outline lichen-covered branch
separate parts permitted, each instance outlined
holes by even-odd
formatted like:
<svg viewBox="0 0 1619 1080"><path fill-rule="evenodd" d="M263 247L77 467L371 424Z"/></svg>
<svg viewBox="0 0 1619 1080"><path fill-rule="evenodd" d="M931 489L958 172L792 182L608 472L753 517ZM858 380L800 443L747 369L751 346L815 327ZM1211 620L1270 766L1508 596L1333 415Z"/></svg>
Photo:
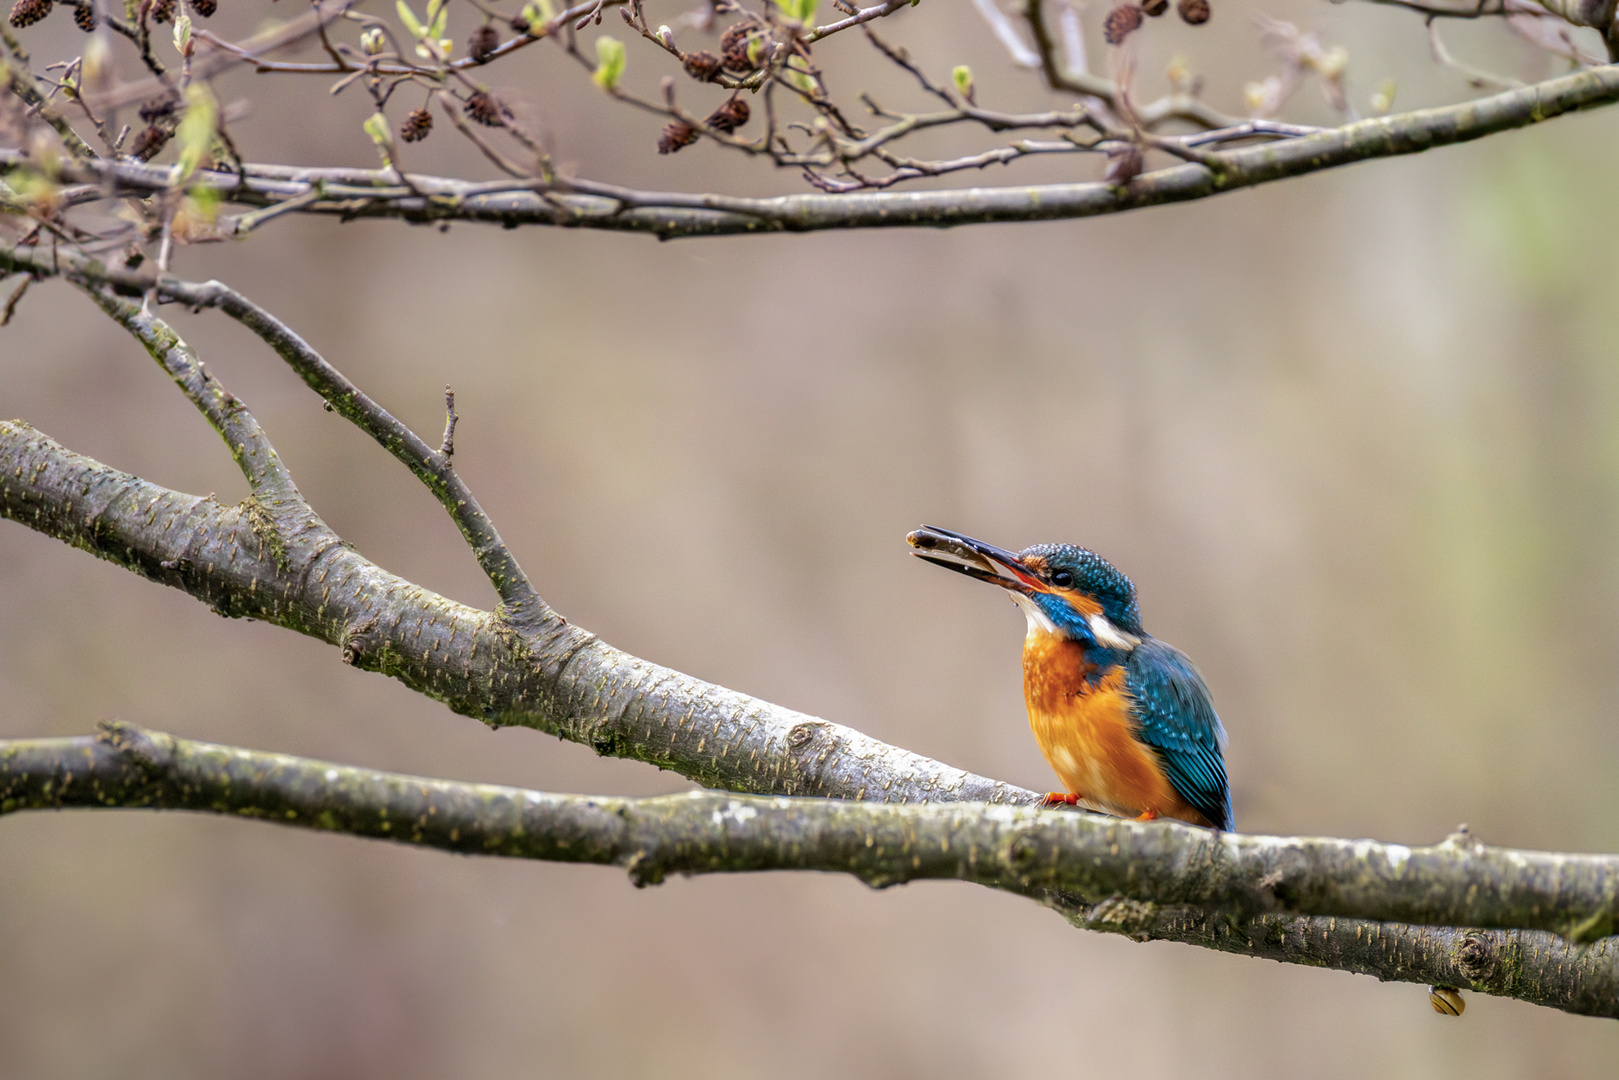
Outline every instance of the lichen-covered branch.
<svg viewBox="0 0 1619 1080"><path fill-rule="evenodd" d="M1387 850L1379 845L1363 866L1345 841L1223 836L1175 823L1104 821L1070 813L968 804L903 806L807 799L767 799L704 792L644 799L553 794L384 773L299 758L195 742L119 725L96 737L0 742L0 813L29 809L124 806L209 811L470 853L621 866L639 884L657 883L669 875L772 870L847 872L877 888L925 878L965 880L1040 899L1080 926L1374 974L1386 979L1450 983L1601 1016L1619 1013L1619 957L1612 938L1579 950L1544 932L1435 929L1353 919L1264 913L1255 908L1296 907L1276 881L1274 852L1305 852L1316 887L1297 889L1295 898L1314 903L1343 883L1369 881ZM1455 878L1488 883L1520 864L1569 859L1450 843L1401 857L1399 875L1413 880Z"/></svg>
<svg viewBox="0 0 1619 1080"><path fill-rule="evenodd" d="M1033 803L1035 794L967 775L844 729L631 658L568 626L531 646L490 613L473 611L394 578L338 543L305 554L298 536L277 550L262 543L263 517L162 489L72 454L21 423L0 423L0 512L192 593L227 615L250 615L340 643L346 659L386 672L462 711L499 723L520 723L591 743L600 751L654 761L710 786L758 792L915 802L958 800ZM1619 873L1612 858L1491 853L1464 843L1416 850L1347 841L1308 846L1155 827L1135 850L1145 865L1128 871L1153 898L1255 911L1280 903L1297 912L1436 923L1547 929L1585 940L1611 932ZM1068 860L1059 849L1027 848L1030 872ZM1240 887L1225 872L1237 864L1248 867Z"/></svg>
<svg viewBox="0 0 1619 1080"><path fill-rule="evenodd" d="M200 598L221 614L269 620L340 646L344 661L382 672L491 724L522 724L675 770L708 786L765 794L836 796L847 803L729 799L724 802L579 800L522 793L522 818L479 816L517 797L491 789L376 774L117 730L108 741L14 743L0 751L0 810L59 805L147 805L220 810L469 850L627 865L643 881L674 873L793 868L847 871L877 885L923 878L959 878L1036 897L1082 925L1371 972L1382 977L1433 980L1485 947L1516 959L1488 988L1583 1011L1602 1011L1589 986L1614 977L1607 955L1619 891L1619 859L1492 850L1460 836L1432 848L1214 833L1170 823L1144 824L1034 808L1037 794L974 776L826 722L701 682L613 650L541 605L531 623L459 605L387 573L344 544L298 495L258 425L167 326L115 294L119 291L234 309L328 400L343 399L387 446L386 416L288 329L224 286L142 282L73 257L50 266L23 251L4 264L41 276L57 272L81 285L147 348L227 440L256 493L237 507L170 491L67 451L21 421L0 422L0 514ZM1476 926L1510 933L1477 939L1420 926ZM1598 944L1572 955L1563 941Z"/></svg>
<svg viewBox="0 0 1619 1080"><path fill-rule="evenodd" d="M554 615L533 631L523 631L498 615L451 601L378 568L328 529L307 529L253 500L234 506L169 490L71 452L22 421L0 421L0 514L195 597L223 616L256 618L318 638L340 648L345 662L388 675L487 724L528 726L592 746L600 753L651 762L709 786L771 794L802 794L895 801L959 800L1029 804L1040 798L1030 791L957 770L837 725L713 685L622 653Z"/></svg>

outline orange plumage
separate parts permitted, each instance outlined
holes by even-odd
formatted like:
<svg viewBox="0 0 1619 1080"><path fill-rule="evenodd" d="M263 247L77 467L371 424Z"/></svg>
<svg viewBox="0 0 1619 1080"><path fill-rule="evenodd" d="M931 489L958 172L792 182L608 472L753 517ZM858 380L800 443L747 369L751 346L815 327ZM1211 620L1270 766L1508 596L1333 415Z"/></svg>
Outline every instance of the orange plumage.
<svg viewBox="0 0 1619 1080"><path fill-rule="evenodd" d="M1122 665L1099 673L1080 644L1061 635L1031 629L1023 650L1024 691L1031 728L1044 757L1072 795L1120 816L1171 817L1207 827L1211 822L1177 793L1164 771L1158 755L1138 738Z"/></svg>

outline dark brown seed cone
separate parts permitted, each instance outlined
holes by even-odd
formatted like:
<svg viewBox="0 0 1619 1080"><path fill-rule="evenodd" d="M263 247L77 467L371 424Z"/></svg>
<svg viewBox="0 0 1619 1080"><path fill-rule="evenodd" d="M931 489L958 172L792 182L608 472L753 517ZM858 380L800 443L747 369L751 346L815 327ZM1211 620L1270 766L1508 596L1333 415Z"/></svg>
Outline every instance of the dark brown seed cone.
<svg viewBox="0 0 1619 1080"><path fill-rule="evenodd" d="M724 65L723 59L711 52L701 51L687 55L684 61L684 69L691 78L705 82L714 81Z"/></svg>
<svg viewBox="0 0 1619 1080"><path fill-rule="evenodd" d="M149 124L160 118L171 116L176 110L179 99L172 97L155 97L144 102L139 109L139 115L141 119Z"/></svg>
<svg viewBox="0 0 1619 1080"><path fill-rule="evenodd" d="M162 150L171 137L170 132L156 125L151 125L138 132L130 149L130 155L142 161L149 160Z"/></svg>
<svg viewBox="0 0 1619 1080"><path fill-rule="evenodd" d="M1167 10L1169 5L1168 0L1145 0L1140 6L1146 15L1155 18L1163 15Z"/></svg>
<svg viewBox="0 0 1619 1080"><path fill-rule="evenodd" d="M52 0L17 0L9 14L8 21L12 27L23 28L32 25L48 16L53 6Z"/></svg>
<svg viewBox="0 0 1619 1080"><path fill-rule="evenodd" d="M1208 0L1177 0L1177 12L1186 23L1193 25L1200 25L1207 22L1212 14Z"/></svg>
<svg viewBox="0 0 1619 1080"><path fill-rule="evenodd" d="M1144 159L1140 148L1132 144L1120 149L1108 153L1104 177L1105 182L1111 186L1127 186L1134 177L1140 174L1144 166Z"/></svg>
<svg viewBox="0 0 1619 1080"><path fill-rule="evenodd" d="M738 97L733 96L712 113L705 121L707 126L726 133L730 133L747 123L750 115L750 109L746 101Z"/></svg>
<svg viewBox="0 0 1619 1080"><path fill-rule="evenodd" d="M208 18L215 14L218 8L218 0L189 0L191 9L201 17Z"/></svg>
<svg viewBox="0 0 1619 1080"><path fill-rule="evenodd" d="M698 134L695 128L683 121L674 120L665 127L657 145L659 155L673 153L697 140Z"/></svg>
<svg viewBox="0 0 1619 1080"><path fill-rule="evenodd" d="M474 61L481 64L486 62L499 46L501 42L499 33L493 25L485 24L474 29L469 38L468 46L470 55Z"/></svg>
<svg viewBox="0 0 1619 1080"><path fill-rule="evenodd" d="M721 38L722 64L725 69L737 73L747 73L755 70L756 66L748 56L748 45L752 36L753 26L746 22L736 22L726 29Z"/></svg>
<svg viewBox="0 0 1619 1080"><path fill-rule="evenodd" d="M1104 20L1104 40L1109 45L1116 46L1122 44L1127 37L1141 26L1143 21L1143 9L1133 4L1123 4L1112 9Z"/></svg>
<svg viewBox="0 0 1619 1080"><path fill-rule="evenodd" d="M401 126L401 137L404 142L413 143L425 139L432 129L433 120L429 111L424 108L419 108L410 112Z"/></svg>
<svg viewBox="0 0 1619 1080"><path fill-rule="evenodd" d="M467 116L483 126L497 127L505 126L498 101L487 92L477 91L470 96L465 103L464 110Z"/></svg>
<svg viewBox="0 0 1619 1080"><path fill-rule="evenodd" d="M149 12L149 20L155 23L166 23L173 20L175 7L175 0L153 0Z"/></svg>
<svg viewBox="0 0 1619 1080"><path fill-rule="evenodd" d="M520 13L510 18L509 25L513 31L520 34L529 34L532 25L526 17Z"/></svg>
<svg viewBox="0 0 1619 1080"><path fill-rule="evenodd" d="M73 17L76 25L84 32L89 33L96 29L97 21L93 6L87 2L75 8Z"/></svg>

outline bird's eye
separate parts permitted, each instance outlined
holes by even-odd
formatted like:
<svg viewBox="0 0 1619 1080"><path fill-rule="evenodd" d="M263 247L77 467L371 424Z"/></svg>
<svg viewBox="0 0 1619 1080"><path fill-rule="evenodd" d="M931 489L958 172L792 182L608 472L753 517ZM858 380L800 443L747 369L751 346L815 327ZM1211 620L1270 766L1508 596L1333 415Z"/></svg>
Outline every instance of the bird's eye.
<svg viewBox="0 0 1619 1080"><path fill-rule="evenodd" d="M1062 588L1067 588L1072 586L1074 581L1072 573L1066 570L1060 570L1051 575L1051 582L1055 585Z"/></svg>

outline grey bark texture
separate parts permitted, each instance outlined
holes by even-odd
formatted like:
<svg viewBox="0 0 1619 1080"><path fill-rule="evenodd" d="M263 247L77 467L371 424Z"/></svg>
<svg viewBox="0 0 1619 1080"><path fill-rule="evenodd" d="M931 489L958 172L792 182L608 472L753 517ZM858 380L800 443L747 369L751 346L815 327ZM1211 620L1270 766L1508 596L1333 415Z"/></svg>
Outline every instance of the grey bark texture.
<svg viewBox="0 0 1619 1080"><path fill-rule="evenodd" d="M1533 878L1573 857L1489 849L1464 837L1412 852L1370 842L1224 835L1174 823L1139 823L1059 811L966 804L903 805L819 799L764 798L708 792L640 799L554 794L385 773L289 756L211 745L117 724L96 737L0 741L0 813L70 807L136 807L214 812L461 852L622 867L638 885L656 884L671 875L778 870L842 871L878 888L921 879L965 880L1035 898L1079 927L1375 975L1380 978L1455 985L1592 1015L1619 1016L1619 954L1613 936L1581 946L1544 931L1459 929L1276 911L1349 911L1405 904L1400 897L1460 884L1504 895L1525 864ZM1584 890L1571 885L1550 890L1553 897ZM1287 886L1308 880L1305 898Z"/></svg>
<svg viewBox="0 0 1619 1080"><path fill-rule="evenodd" d="M959 878L1029 896L1063 913L1074 925L1400 979L1462 985L1575 1011L1612 1016L1619 1008L1614 930L1619 858L1497 850L1461 834L1428 849L1356 841L1224 834L1168 822L1141 823L1037 807L1039 794L952 768L838 725L725 689L617 651L544 606L448 465L448 457L406 430L279 322L224 286L163 282L157 295L223 310L255 331L330 404L412 468L446 505L506 601L493 613L458 604L384 571L346 544L307 504L253 417L163 322L117 294L135 287L89 261L0 252L0 265L69 277L142 344L227 443L252 492L237 505L171 491L68 450L22 421L0 421L0 514L204 601L218 614L267 620L338 646L345 662L385 674L490 725L522 725L676 771L706 787L788 799L709 794L648 801L561 796L384 774L115 728L102 738L0 743L0 812L70 806L152 806L231 813L457 850L625 866L642 883L677 874L773 869L845 871L877 886L924 878Z"/></svg>

